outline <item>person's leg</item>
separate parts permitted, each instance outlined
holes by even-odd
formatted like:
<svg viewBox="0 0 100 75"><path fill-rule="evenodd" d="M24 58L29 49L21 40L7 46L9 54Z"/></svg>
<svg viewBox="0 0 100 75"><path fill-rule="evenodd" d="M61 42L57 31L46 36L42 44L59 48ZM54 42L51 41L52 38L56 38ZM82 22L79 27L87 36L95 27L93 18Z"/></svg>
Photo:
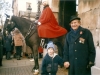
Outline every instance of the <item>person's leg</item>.
<svg viewBox="0 0 100 75"><path fill-rule="evenodd" d="M39 53L39 58L42 58L42 53Z"/></svg>
<svg viewBox="0 0 100 75"><path fill-rule="evenodd" d="M6 59L9 60L11 59L11 52L9 51L7 51L7 55Z"/></svg>
<svg viewBox="0 0 100 75"><path fill-rule="evenodd" d="M22 47L23 46L18 46L18 59L16 60L21 60L21 59L20 56L21 58Z"/></svg>
<svg viewBox="0 0 100 75"><path fill-rule="evenodd" d="M2 58L0 58L0 66L2 66Z"/></svg>
<svg viewBox="0 0 100 75"><path fill-rule="evenodd" d="M16 55L18 61L19 59L19 46L15 46L16 50Z"/></svg>
<svg viewBox="0 0 100 75"><path fill-rule="evenodd" d="M11 59L11 52L9 50L8 55L9 59Z"/></svg>

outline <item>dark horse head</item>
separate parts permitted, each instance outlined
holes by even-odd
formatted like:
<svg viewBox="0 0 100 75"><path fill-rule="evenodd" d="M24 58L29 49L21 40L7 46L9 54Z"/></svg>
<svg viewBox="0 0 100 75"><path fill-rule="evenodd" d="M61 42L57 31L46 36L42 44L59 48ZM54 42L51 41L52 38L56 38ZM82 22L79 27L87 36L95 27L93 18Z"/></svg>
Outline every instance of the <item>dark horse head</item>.
<svg viewBox="0 0 100 75"><path fill-rule="evenodd" d="M31 49L33 53L35 62L34 64L34 68L32 69L39 69L38 56L38 48L40 44L40 38L38 36L37 30L37 26L31 21L27 19L15 16L11 16L11 18L9 17L8 19L7 17L4 25L4 33L3 31L4 35L6 30L9 32L12 31L15 27L19 29L23 36L27 38L25 40L26 42L26 43Z"/></svg>

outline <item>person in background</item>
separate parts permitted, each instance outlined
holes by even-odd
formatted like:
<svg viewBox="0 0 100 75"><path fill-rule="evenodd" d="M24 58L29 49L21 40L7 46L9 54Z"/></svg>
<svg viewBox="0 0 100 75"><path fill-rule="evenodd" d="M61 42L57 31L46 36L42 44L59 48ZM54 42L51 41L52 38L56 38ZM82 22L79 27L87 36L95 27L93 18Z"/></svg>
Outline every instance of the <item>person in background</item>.
<svg viewBox="0 0 100 75"><path fill-rule="evenodd" d="M92 33L88 29L81 27L81 23L80 19L81 20L78 16L74 15L72 17L71 15L70 22L71 30L66 36L64 47L64 54L63 52L64 58L63 56L64 63L64 67L67 68L68 68L68 75L91 75L91 67L94 65L95 59L96 54L94 45Z"/></svg>
<svg viewBox="0 0 100 75"><path fill-rule="evenodd" d="M43 59L42 61L41 70L41 75L56 75L56 74L58 70L58 66L59 64L62 68L63 66L63 60L60 56L55 53L55 50L53 42L49 42L47 45L47 53Z"/></svg>
<svg viewBox="0 0 100 75"><path fill-rule="evenodd" d="M6 54L6 59L9 60L11 59L11 55L12 47L11 49L12 45L12 37L10 33L8 32L6 33L5 42Z"/></svg>
<svg viewBox="0 0 100 75"><path fill-rule="evenodd" d="M19 30L16 28L15 28L13 37L14 41L14 43L16 51L17 60L21 60L21 55L23 43L23 37Z"/></svg>
<svg viewBox="0 0 100 75"><path fill-rule="evenodd" d="M0 29L0 66L2 66L3 53L3 40L2 29Z"/></svg>
<svg viewBox="0 0 100 75"><path fill-rule="evenodd" d="M38 20L39 21L35 21L38 23L38 34L40 38L42 38L43 41L44 39L47 44L50 40L51 41L52 38L56 38L64 35L67 33L67 30L59 25L51 9L48 4L48 0L42 0L42 4L44 7L44 8ZM49 39L49 40L48 41L48 39Z"/></svg>

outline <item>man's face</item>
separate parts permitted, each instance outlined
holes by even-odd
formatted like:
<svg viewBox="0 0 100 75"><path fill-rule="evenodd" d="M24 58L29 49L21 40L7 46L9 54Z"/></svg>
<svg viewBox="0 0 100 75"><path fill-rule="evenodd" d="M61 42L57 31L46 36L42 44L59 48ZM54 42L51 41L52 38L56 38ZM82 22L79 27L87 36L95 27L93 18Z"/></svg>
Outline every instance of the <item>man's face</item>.
<svg viewBox="0 0 100 75"><path fill-rule="evenodd" d="M72 22L71 20L70 26L71 24L71 28L74 30L77 30L78 28L81 24L82 23L78 20L73 20Z"/></svg>
<svg viewBox="0 0 100 75"><path fill-rule="evenodd" d="M43 1L42 4L44 6L48 5L47 4L47 1Z"/></svg>

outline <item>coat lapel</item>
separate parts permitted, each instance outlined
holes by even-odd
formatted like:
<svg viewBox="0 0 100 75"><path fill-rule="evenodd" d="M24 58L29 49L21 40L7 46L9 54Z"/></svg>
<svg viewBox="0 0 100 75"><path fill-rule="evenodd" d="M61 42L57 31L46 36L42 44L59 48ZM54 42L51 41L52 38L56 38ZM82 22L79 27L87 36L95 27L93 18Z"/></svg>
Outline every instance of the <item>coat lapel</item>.
<svg viewBox="0 0 100 75"><path fill-rule="evenodd" d="M85 29L81 27L79 32L76 37L74 41L75 42L78 38L84 34L84 31Z"/></svg>
<svg viewBox="0 0 100 75"><path fill-rule="evenodd" d="M72 39L73 38L72 40L71 38L71 43L74 43L80 36L84 34L84 30L86 30L84 28L80 27L80 29L76 35L73 35L71 31L70 35Z"/></svg>

